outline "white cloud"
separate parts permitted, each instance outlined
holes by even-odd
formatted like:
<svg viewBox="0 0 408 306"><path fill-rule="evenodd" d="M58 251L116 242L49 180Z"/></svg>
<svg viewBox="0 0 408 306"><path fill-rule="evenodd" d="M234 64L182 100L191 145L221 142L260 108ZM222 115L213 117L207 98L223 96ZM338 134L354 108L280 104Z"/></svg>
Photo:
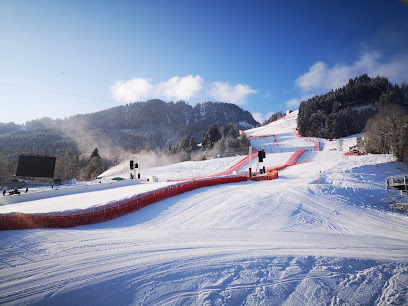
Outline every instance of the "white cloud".
<svg viewBox="0 0 408 306"><path fill-rule="evenodd" d="M155 88L157 92L158 96L165 98L167 100L187 100L191 98L197 94L202 89L202 85L204 81L199 75L193 77L191 74L185 77L181 77L175 76L165 82L160 82Z"/></svg>
<svg viewBox="0 0 408 306"><path fill-rule="evenodd" d="M376 75L385 76L389 78L391 82L399 84L400 83L408 81L408 54L401 54L393 57L390 61L382 63L378 61L372 63L372 67L370 75Z"/></svg>
<svg viewBox="0 0 408 306"><path fill-rule="evenodd" d="M252 113L253 118L257 121L262 124L264 121L269 119L274 113L275 112L269 112L265 115L259 112L256 112Z"/></svg>
<svg viewBox="0 0 408 306"><path fill-rule="evenodd" d="M184 77L175 76L166 81L153 84L151 80L136 77L125 81L121 80L114 83L111 87L111 93L114 99L119 102L129 102L140 101L155 98L160 98L166 100L183 100L188 101L192 99L196 101L199 96L204 99L214 99L221 102L228 102L238 104L245 104L248 95L258 93L247 85L240 84L232 85L228 82L214 82L207 85L205 92L203 89L204 81L200 75L195 76L189 75Z"/></svg>
<svg viewBox="0 0 408 306"><path fill-rule="evenodd" d="M307 91L313 88L320 87L324 76L326 74L327 68L326 64L322 62L318 62L309 68L309 72L306 73L302 75L296 79L296 85L302 89L302 90Z"/></svg>
<svg viewBox="0 0 408 306"><path fill-rule="evenodd" d="M189 75L184 77L175 76L164 82L161 82L157 84L152 84L151 80L135 77L126 81L117 81L111 87L111 92L114 99L119 102L131 102L143 100L151 98L163 98L166 100L187 100L191 98L201 91L204 80L198 75L196 76Z"/></svg>
<svg viewBox="0 0 408 306"><path fill-rule="evenodd" d="M223 102L228 102L236 104L241 105L246 103L246 97L250 94L255 94L258 92L250 87L250 86L242 84L232 85L227 82L223 82L217 81L209 85L208 92L209 96L218 101Z"/></svg>
<svg viewBox="0 0 408 306"><path fill-rule="evenodd" d="M294 110L298 109L301 102L304 101L305 101L313 97L315 95L313 94L307 93L309 94L305 94L300 98L294 98L287 101L286 104L287 108L293 111Z"/></svg>
<svg viewBox="0 0 408 306"><path fill-rule="evenodd" d="M149 80L144 79L140 78L133 78L126 81L121 80L116 82L110 87L113 98L117 101L124 102L132 102L140 100L145 99L149 96L153 89L153 85L151 84Z"/></svg>
<svg viewBox="0 0 408 306"><path fill-rule="evenodd" d="M383 76L388 77L391 83L400 83L408 80L408 54L402 54L386 59L377 51L369 51L361 54L360 58L351 64L338 64L331 68L328 67L325 63L320 61L311 66L308 71L296 79L296 86L303 90L305 92L331 90L344 86L350 78L354 78L362 74L367 73L370 77Z"/></svg>
<svg viewBox="0 0 408 306"><path fill-rule="evenodd" d="M290 109L297 109L299 106L301 102L299 99L293 98L295 99L290 99L290 100L286 102L286 106Z"/></svg>

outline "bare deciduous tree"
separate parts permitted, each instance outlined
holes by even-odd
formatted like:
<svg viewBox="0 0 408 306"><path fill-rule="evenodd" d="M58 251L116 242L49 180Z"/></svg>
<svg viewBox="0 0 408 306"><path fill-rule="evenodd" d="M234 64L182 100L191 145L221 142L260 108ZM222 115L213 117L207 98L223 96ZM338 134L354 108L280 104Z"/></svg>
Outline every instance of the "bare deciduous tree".
<svg viewBox="0 0 408 306"><path fill-rule="evenodd" d="M397 105L389 105L381 109L379 113L367 122L365 133L365 141L366 151L372 153L379 153L383 154L387 153L391 153L395 155L399 161L403 160L407 145L407 128L408 130L407 121L407 112L401 107Z"/></svg>

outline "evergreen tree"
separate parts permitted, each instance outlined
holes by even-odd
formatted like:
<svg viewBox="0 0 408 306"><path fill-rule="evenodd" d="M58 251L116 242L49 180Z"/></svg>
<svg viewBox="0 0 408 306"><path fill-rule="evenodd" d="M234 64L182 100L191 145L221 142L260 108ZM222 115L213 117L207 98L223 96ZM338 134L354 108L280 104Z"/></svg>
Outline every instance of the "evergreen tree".
<svg viewBox="0 0 408 306"><path fill-rule="evenodd" d="M390 84L387 78L381 77L369 78L366 73L354 79L350 79L348 83L343 87L330 92L324 95L316 96L300 103L297 122L299 133L304 136L311 136L328 138L332 133L337 137L342 137L362 132L368 120L374 116L381 108L394 104L404 106L408 106L408 89L405 83L400 86Z"/></svg>
<svg viewBox="0 0 408 306"><path fill-rule="evenodd" d="M91 155L88 161L82 170L81 177L81 179L86 180L88 180L96 177L102 173L104 169L103 168L101 157L97 148L95 148L91 154Z"/></svg>
<svg viewBox="0 0 408 306"><path fill-rule="evenodd" d="M281 118L285 115L283 112L279 112L272 114L269 119L264 121L262 125L266 125L277 120Z"/></svg>
<svg viewBox="0 0 408 306"><path fill-rule="evenodd" d="M96 158L100 159L101 158L99 154L99 152L97 148L95 148L91 154L90 158L93 159L91 158Z"/></svg>
<svg viewBox="0 0 408 306"><path fill-rule="evenodd" d="M212 148L216 142L222 138L222 136L218 129L217 124L213 123L205 133L203 133L202 142L202 146L205 148Z"/></svg>

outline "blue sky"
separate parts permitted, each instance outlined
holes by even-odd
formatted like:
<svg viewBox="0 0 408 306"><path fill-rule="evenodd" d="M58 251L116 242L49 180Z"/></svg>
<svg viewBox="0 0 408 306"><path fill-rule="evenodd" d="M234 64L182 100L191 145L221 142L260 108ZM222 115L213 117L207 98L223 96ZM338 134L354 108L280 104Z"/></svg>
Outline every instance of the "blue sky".
<svg viewBox="0 0 408 306"><path fill-rule="evenodd" d="M43 117L62 118L76 114L93 112L131 102L157 98L167 101L185 100L191 104L206 101L220 101L234 103L253 113L257 120L264 120L270 113L296 108L301 100L343 85L351 78L367 72L371 76L382 75L388 77L392 83L408 82L408 5L398 0L268 1L182 1L46 1L0 0L0 121L21 123Z"/></svg>

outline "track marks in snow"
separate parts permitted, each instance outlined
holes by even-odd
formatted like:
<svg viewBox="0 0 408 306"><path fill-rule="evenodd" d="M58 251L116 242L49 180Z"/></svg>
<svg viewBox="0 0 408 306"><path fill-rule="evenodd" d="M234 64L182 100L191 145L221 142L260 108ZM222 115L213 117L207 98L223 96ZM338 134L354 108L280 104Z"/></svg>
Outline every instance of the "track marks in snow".
<svg viewBox="0 0 408 306"><path fill-rule="evenodd" d="M307 257L273 257L271 258L258 258L250 260L224 260L220 258L219 263L210 265L204 261L198 260L195 267L184 266L185 272L172 266L168 266L169 274L162 270L163 275L146 285L139 283L145 296L144 303L161 305L190 304L210 305L219 304L223 305L250 304L321 304L365 304L383 299L387 296L389 301L407 302L407 297L401 289L396 296L392 296L393 292L389 285L393 275L383 272L391 269L400 274L406 273L407 265L377 262L366 260L346 260L347 265L343 266L343 259ZM364 288L369 284L370 291L358 291L359 287ZM162 287L164 283L170 284L172 289L169 293L169 287ZM181 280L178 274L171 271L177 271L183 275ZM154 291L147 290L154 287Z"/></svg>
<svg viewBox="0 0 408 306"><path fill-rule="evenodd" d="M393 269L389 269L391 273L388 274L392 277L387 280L382 289L382 294L377 299L375 303L380 305L391 305L389 304L401 305L406 304L408 300L408 286L405 284L408 284L408 270L403 267L399 266Z"/></svg>
<svg viewBox="0 0 408 306"><path fill-rule="evenodd" d="M343 157L341 152L312 152L304 154L305 159L312 162L281 170L279 180L263 182L246 182L205 188L180 195L154 204L139 211L106 223L67 230L40 230L0 232L0 303L30 304L162 304L198 304L202 305L245 304L289 305L382 304L408 304L408 273L407 216L386 210L381 200L384 196L384 179L380 176L389 169L396 172L398 167L383 156ZM267 156L265 163L284 163L298 145L304 146L304 140L295 137L289 127L284 127L288 120L295 126L295 118L289 116L274 127L282 153ZM150 174L162 177L181 175L191 166L185 163L179 173L178 166L167 167L164 172L157 168ZM210 163L193 163L198 167L193 171L202 172L204 164L217 168L232 163L233 157L222 166L215 159ZM319 171L322 171L321 185L316 184Z"/></svg>

